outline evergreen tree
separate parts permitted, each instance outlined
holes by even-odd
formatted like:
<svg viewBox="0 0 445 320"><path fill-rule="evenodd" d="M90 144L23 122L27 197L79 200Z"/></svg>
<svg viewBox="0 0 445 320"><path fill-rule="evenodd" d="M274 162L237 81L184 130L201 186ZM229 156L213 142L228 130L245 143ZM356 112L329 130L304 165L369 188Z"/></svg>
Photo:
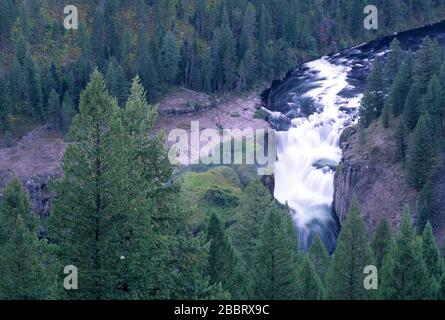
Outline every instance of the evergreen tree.
<svg viewBox="0 0 445 320"><path fill-rule="evenodd" d="M150 199L146 196L140 173L135 171L138 164L131 161L134 154L134 143L122 126L116 101L108 95L102 75L96 70L91 76L91 80L86 89L82 92L79 112L74 119L70 129L70 138L77 143L69 144L65 153L63 163L64 177L57 185L57 192L49 225L49 233L52 240L59 244L58 254L63 265L75 265L79 271L79 280L82 284L78 290L72 290L66 293L70 298L83 299L115 299L167 297L168 284L159 282L159 277L168 272L164 263L168 244L160 240L160 236L154 231L150 212Z"/></svg>
<svg viewBox="0 0 445 320"><path fill-rule="evenodd" d="M383 109L382 116L382 124L385 129L389 128L390 114L390 106L387 104L386 103Z"/></svg>
<svg viewBox="0 0 445 320"><path fill-rule="evenodd" d="M112 59L108 66L106 75L107 87L111 96L117 98L119 106L123 107L128 96L128 87L125 75L123 68L119 65Z"/></svg>
<svg viewBox="0 0 445 320"><path fill-rule="evenodd" d="M162 77L165 82L171 85L176 84L179 73L180 50L176 36L171 32L167 32L163 40L160 52L160 68Z"/></svg>
<svg viewBox="0 0 445 320"><path fill-rule="evenodd" d="M47 122L53 130L59 130L60 128L61 112L59 95L57 93L54 89L52 89L49 96L48 100L46 113L46 117L45 117Z"/></svg>
<svg viewBox="0 0 445 320"><path fill-rule="evenodd" d="M400 42L395 38L391 43L389 48L390 52L388 53L388 57L383 70L385 87L388 88L390 87L397 74L399 70L402 59L403 52L400 46Z"/></svg>
<svg viewBox="0 0 445 320"><path fill-rule="evenodd" d="M21 300L26 300L49 299L51 288L48 279L51 275L47 271L43 262L42 254L37 234L27 229L26 223L19 212L8 241L0 248L1 257L0 258L0 267L2 271L0 278L0 297L4 299Z"/></svg>
<svg viewBox="0 0 445 320"><path fill-rule="evenodd" d="M402 162L403 164L405 163L407 148L405 134L405 125L403 121L400 121L398 126L396 130L395 137L396 145L395 154L396 160Z"/></svg>
<svg viewBox="0 0 445 320"><path fill-rule="evenodd" d="M220 284L209 285L210 280L206 273L206 267L208 256L208 250L206 250L205 241L204 237L200 236L196 237L188 233L185 233L177 236L174 254L175 259L174 263L176 266L177 272L174 273L173 279L173 285L175 289L170 297L172 299L194 300L199 299L228 299L231 295L222 289Z"/></svg>
<svg viewBox="0 0 445 320"><path fill-rule="evenodd" d="M330 268L326 276L326 286L328 298L339 300L356 300L365 299L370 297L370 292L363 287L363 271L366 265L373 265L373 259L366 228L358 207L357 199L354 197L351 204L351 208L338 237L336 249L332 257Z"/></svg>
<svg viewBox="0 0 445 320"><path fill-rule="evenodd" d="M411 138L408 149L406 166L407 172L407 181L410 186L420 190L425 185L432 174L435 163L435 153L432 138L432 133L429 124L430 122L428 113L421 116Z"/></svg>
<svg viewBox="0 0 445 320"><path fill-rule="evenodd" d="M74 117L76 113L75 107L70 95L68 91L66 91L64 95L62 104L61 109L61 129L62 133L66 134L67 133L70 126L71 122Z"/></svg>
<svg viewBox="0 0 445 320"><path fill-rule="evenodd" d="M7 186L4 192L0 208L0 246L4 244L10 237L16 225L18 215L21 215L21 219L25 221L26 227L37 235L37 222L31 211L31 207L27 195L23 189L20 181L15 177Z"/></svg>
<svg viewBox="0 0 445 320"><path fill-rule="evenodd" d="M431 181L428 181L423 187L418 197L417 206L417 228L419 233L422 233L426 224L432 221L434 202L435 198L434 193L432 186Z"/></svg>
<svg viewBox="0 0 445 320"><path fill-rule="evenodd" d="M421 98L420 88L415 82L411 87L407 96L404 108L403 117L406 127L411 131L415 129L419 116L420 118L420 96Z"/></svg>
<svg viewBox="0 0 445 320"><path fill-rule="evenodd" d="M159 74L157 69L155 65L155 62L152 51L145 34L141 32L138 35L137 42L136 57L137 73L139 74L141 81L143 85L148 91L150 100L156 98L159 93L160 89L159 82Z"/></svg>
<svg viewBox="0 0 445 320"><path fill-rule="evenodd" d="M387 219L384 216L380 221L376 229L375 233L374 238L371 245L375 256L376 265L379 270L382 265L383 261L390 250L392 245L392 237L391 228Z"/></svg>
<svg viewBox="0 0 445 320"><path fill-rule="evenodd" d="M383 95L382 68L381 63L377 60L374 64L371 72L367 79L368 83L368 87L365 93L361 103L360 110L360 120L362 124L366 129L372 121L381 115L384 106Z"/></svg>
<svg viewBox="0 0 445 320"><path fill-rule="evenodd" d="M309 258L315 270L319 276L322 281L324 281L327 272L329 268L330 262L330 258L328 253L321 239L318 234L317 234L310 248L309 254Z"/></svg>
<svg viewBox="0 0 445 320"><path fill-rule="evenodd" d="M208 261L208 273L210 277L210 283L213 285L221 284L222 288L230 293L232 299L240 299L243 295L243 284L241 280L241 261L223 227L223 225L219 217L214 213L213 213L210 220L208 230L208 238L210 241L210 245Z"/></svg>
<svg viewBox="0 0 445 320"><path fill-rule="evenodd" d="M406 98L409 92L411 84L411 58L411 53L409 53L400 67L389 90L388 103L391 108L392 114L396 117L403 113Z"/></svg>
<svg viewBox="0 0 445 320"><path fill-rule="evenodd" d="M1 78L0 79L0 134L5 132L9 130L9 125L8 116L10 109L11 105L11 101L9 95L9 89L5 80Z"/></svg>
<svg viewBox="0 0 445 320"><path fill-rule="evenodd" d="M254 259L255 263L253 274L254 283L253 298L264 300L275 300L279 299L286 300L290 300L298 298L298 276L296 268L296 237L291 237L289 231L293 226L288 213L276 208L272 208L267 214L264 219L258 241Z"/></svg>
<svg viewBox="0 0 445 320"><path fill-rule="evenodd" d="M423 41L421 47L416 54L416 60L414 68L414 80L419 87L420 93L424 94L427 88L428 82L437 71L440 64L440 48L436 40L432 41L430 37L426 37Z"/></svg>
<svg viewBox="0 0 445 320"><path fill-rule="evenodd" d="M39 241L37 226L37 222L32 213L28 198L20 183L17 179L13 179L6 188L0 208L0 268L2 271L0 275L0 299L26 300L33 299L47 299L52 298L51 294L53 281L55 273L49 272L49 267L44 264L47 247L44 241Z"/></svg>
<svg viewBox="0 0 445 320"><path fill-rule="evenodd" d="M422 235L422 240L423 258L424 258L428 273L433 277L435 281L439 281L442 275L443 271L443 262L436 241L434 237L432 228L431 223L427 222Z"/></svg>
<svg viewBox="0 0 445 320"><path fill-rule="evenodd" d="M406 206L403 214L401 223L394 244L388 254L384 259L381 274L381 281L380 290L381 298L385 299L408 300L424 299L433 298L435 294L431 277L428 273L426 265L422 253L422 248L420 243L416 238L416 234L412 225L409 207Z"/></svg>
<svg viewBox="0 0 445 320"><path fill-rule="evenodd" d="M434 74L427 86L427 91L425 95L422 100L422 111L430 113L431 119L431 124L430 124L435 140L440 138L442 134L442 123L445 112L445 104L442 95L442 88L439 81L438 77Z"/></svg>
<svg viewBox="0 0 445 320"><path fill-rule="evenodd" d="M324 289L321 281L318 274L316 272L308 257L305 255L298 269L298 298L304 300L322 300L324 296Z"/></svg>
<svg viewBox="0 0 445 320"><path fill-rule="evenodd" d="M268 211L271 206L272 198L266 187L258 180L253 180L246 188L244 192L244 196L237 213L238 222L233 227L233 235L234 243L246 264L248 270L254 267L254 258L257 243L261 228L261 224Z"/></svg>

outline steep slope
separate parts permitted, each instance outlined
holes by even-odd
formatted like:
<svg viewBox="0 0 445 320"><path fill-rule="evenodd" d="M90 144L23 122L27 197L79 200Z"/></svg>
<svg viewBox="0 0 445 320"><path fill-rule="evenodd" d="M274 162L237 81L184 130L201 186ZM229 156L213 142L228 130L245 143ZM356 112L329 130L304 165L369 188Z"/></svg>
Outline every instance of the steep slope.
<svg viewBox="0 0 445 320"><path fill-rule="evenodd" d="M344 221L350 206L351 199L355 194L357 198L369 231L373 232L382 216L386 216L394 229L400 221L400 215L405 204L409 204L411 208L415 210L416 195L415 191L406 186L405 177L405 172L401 164L396 161L394 155L395 145L393 124L389 129L384 129L380 121L376 121L365 132L365 141L360 141L360 134L355 127L348 128L343 134L341 144L343 155L335 175L334 184L335 189L333 207L340 221Z"/></svg>

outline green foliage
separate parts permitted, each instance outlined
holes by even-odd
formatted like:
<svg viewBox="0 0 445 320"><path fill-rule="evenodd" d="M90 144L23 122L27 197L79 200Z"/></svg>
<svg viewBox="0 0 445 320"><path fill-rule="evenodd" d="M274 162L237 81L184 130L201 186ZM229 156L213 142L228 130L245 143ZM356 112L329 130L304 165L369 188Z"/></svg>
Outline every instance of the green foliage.
<svg viewBox="0 0 445 320"><path fill-rule="evenodd" d="M326 274L329 269L330 262L330 258L326 249L323 243L318 234L317 234L310 248L309 253L309 258L313 266L315 271L318 275L322 281L324 281Z"/></svg>
<svg viewBox="0 0 445 320"><path fill-rule="evenodd" d="M324 289L322 283L319 276L315 270L308 257L304 256L298 270L298 298L304 300L322 300L324 296Z"/></svg>
<svg viewBox="0 0 445 320"><path fill-rule="evenodd" d="M401 65L389 90L388 103L391 108L393 115L397 117L403 112L406 98L409 92L411 84L411 73L412 63L411 52L407 56Z"/></svg>
<svg viewBox="0 0 445 320"><path fill-rule="evenodd" d="M296 268L297 259L296 236L288 231L294 228L287 211L271 207L264 219L258 240L254 259L253 280L254 278L253 291L253 296L255 299L268 300L290 300L298 298L298 274Z"/></svg>
<svg viewBox="0 0 445 320"><path fill-rule="evenodd" d="M402 50L400 46L400 42L395 38L391 43L389 48L390 50L383 72L383 76L385 87L389 88L398 73L401 61L402 61L403 54Z"/></svg>
<svg viewBox="0 0 445 320"><path fill-rule="evenodd" d="M407 96L404 108L403 117L406 126L411 132L415 128L421 113L420 110L420 99L421 97L420 88L415 82L411 87Z"/></svg>
<svg viewBox="0 0 445 320"><path fill-rule="evenodd" d="M0 277L0 299L6 299L23 300L46 299L50 298L53 287L53 281L56 274L45 264L45 257L48 253L47 245L45 241L39 241L36 221L31 212L30 205L26 194L19 181L15 179L7 187L4 194L3 200L0 206L0 220L1 224L0 233L0 268L2 271Z"/></svg>
<svg viewBox="0 0 445 320"><path fill-rule="evenodd" d="M432 279L428 273L424 258L423 257L421 244L416 237L415 231L412 225L409 207L406 206L403 214L401 223L394 244L391 249L389 254L384 258L381 274L381 291L380 289L381 298L386 299L408 300L433 298L435 294Z"/></svg>
<svg viewBox="0 0 445 320"><path fill-rule="evenodd" d="M175 84L179 73L179 64L180 54L178 42L175 35L171 32L167 32L163 40L160 52L160 73L165 81L169 84Z"/></svg>
<svg viewBox="0 0 445 320"><path fill-rule="evenodd" d="M436 281L440 280L443 273L443 262L437 245L434 237L432 227L430 223L428 222L425 227L422 236L422 242L423 256L427 269L429 275L433 277Z"/></svg>
<svg viewBox="0 0 445 320"><path fill-rule="evenodd" d="M381 115L384 106L383 93L382 67L380 62L376 61L368 78L368 87L365 93L361 102L360 109L360 121L363 127L367 128L372 121Z"/></svg>
<svg viewBox="0 0 445 320"><path fill-rule="evenodd" d="M338 237L336 249L332 257L330 268L326 277L326 286L328 298L338 300L355 300L366 299L370 297L370 292L363 287L363 271L366 265L373 265L373 259L366 228L358 207L357 199L353 198L350 210Z"/></svg>
<svg viewBox="0 0 445 320"><path fill-rule="evenodd" d="M230 293L232 299L239 299L244 297L244 282L242 274L242 262L234 248L227 234L219 217L213 212L209 223L207 236L210 241L210 245L208 261L208 274L210 278L210 283L213 285L221 284L222 288Z"/></svg>
<svg viewBox="0 0 445 320"><path fill-rule="evenodd" d="M391 228L387 219L384 216L380 221L376 229L373 240L371 244L375 257L376 265L379 270L384 259L390 250L393 242Z"/></svg>
<svg viewBox="0 0 445 320"><path fill-rule="evenodd" d="M117 102L107 94L103 77L97 70L92 75L91 81L81 96L80 109L73 121L70 131L70 138L77 143L68 145L63 161L64 177L57 185L57 193L49 227L49 233L52 240L59 244L58 255L64 265L74 264L79 270L79 280L82 286L67 293L68 297L77 299L148 298L168 296L167 283L161 279L170 275L167 266L168 242L161 240L161 235L153 226L155 207L145 188L152 183L144 174L145 167L135 160L137 141L123 127ZM149 274L145 270L153 270Z"/></svg>
<svg viewBox="0 0 445 320"><path fill-rule="evenodd" d="M396 160L401 162L404 164L405 162L407 149L405 133L406 129L405 130L405 125L403 121L400 121L398 126L396 130L395 137L396 145L395 152Z"/></svg>
<svg viewBox="0 0 445 320"><path fill-rule="evenodd" d="M422 233L426 224L432 221L433 215L433 209L435 205L435 197L434 192L431 181L428 181L423 187L420 192L418 196L417 207L417 228L419 233Z"/></svg>
<svg viewBox="0 0 445 320"><path fill-rule="evenodd" d="M52 89L49 96L47 105L46 116L45 115L46 120L50 126L53 130L59 130L60 126L61 114L60 101L59 96L56 91Z"/></svg>
<svg viewBox="0 0 445 320"><path fill-rule="evenodd" d="M429 124L431 120L428 114L426 114L421 116L416 126L410 141L408 148L406 167L407 171L407 183L418 190L421 190L423 186L427 183L433 172L435 161L435 149L432 138L433 134Z"/></svg>
<svg viewBox="0 0 445 320"><path fill-rule="evenodd" d="M60 123L62 133L67 133L71 124L71 122L74 117L76 113L75 107L70 95L68 91L64 93L64 95L61 108L61 125Z"/></svg>

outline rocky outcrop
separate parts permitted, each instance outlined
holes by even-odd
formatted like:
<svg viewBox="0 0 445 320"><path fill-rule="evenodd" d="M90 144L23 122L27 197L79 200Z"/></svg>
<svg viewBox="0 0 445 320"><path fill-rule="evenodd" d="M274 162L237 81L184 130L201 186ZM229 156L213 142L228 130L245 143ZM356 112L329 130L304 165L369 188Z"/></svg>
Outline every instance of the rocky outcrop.
<svg viewBox="0 0 445 320"><path fill-rule="evenodd" d="M56 179L62 176L62 172L60 164L65 148L62 138L53 133L46 127L42 127L32 131L22 138L15 147L0 149L0 201L3 195L3 192L7 184L15 177L19 179L28 193L32 208L35 214L44 219L48 216L50 208L50 200L53 195L49 189L48 184L51 179Z"/></svg>
<svg viewBox="0 0 445 320"><path fill-rule="evenodd" d="M179 88L178 91L168 95L163 98L158 104L158 111L160 115L168 116L171 115L179 115L190 114L199 111L203 111L211 108L215 105L211 98L207 95L203 93L199 93L185 88Z"/></svg>
<svg viewBox="0 0 445 320"><path fill-rule="evenodd" d="M357 197L362 214L370 232L373 232L382 216L386 216L394 229L398 225L403 207L406 203L411 206L414 215L416 192L406 186L404 169L394 158L395 143L393 129L384 129L380 123L374 123L365 133L365 141L360 141L360 135L355 128L351 128L344 132L341 142L343 154L341 162L337 169L334 180L334 194L333 207L341 224L345 219L348 213L353 196Z"/></svg>

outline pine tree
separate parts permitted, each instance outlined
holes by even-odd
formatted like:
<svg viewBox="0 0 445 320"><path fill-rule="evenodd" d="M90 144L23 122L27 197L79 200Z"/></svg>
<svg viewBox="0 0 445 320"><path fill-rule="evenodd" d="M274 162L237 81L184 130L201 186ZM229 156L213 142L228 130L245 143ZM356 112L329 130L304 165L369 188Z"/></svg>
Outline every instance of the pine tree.
<svg viewBox="0 0 445 320"><path fill-rule="evenodd" d="M401 162L404 164L405 162L407 149L405 133L405 125L403 121L400 121L396 131L395 136L396 145L395 154L396 160Z"/></svg>
<svg viewBox="0 0 445 320"><path fill-rule="evenodd" d="M371 72L367 79L368 83L368 87L362 99L359 112L360 112L360 122L366 129L372 121L381 115L384 106L383 95L382 68L380 62L377 60L374 64Z"/></svg>
<svg viewBox="0 0 445 320"><path fill-rule="evenodd" d="M406 166L407 172L407 181L410 186L419 190L421 190L431 176L435 163L435 151L432 140L432 133L429 126L430 120L429 114L426 114L421 116L411 138L408 149Z"/></svg>
<svg viewBox="0 0 445 320"><path fill-rule="evenodd" d="M26 223L19 212L8 241L0 248L1 257L0 258L0 267L2 271L0 278L0 297L4 299L23 300L49 299L51 290L49 278L52 274L48 274L43 261L42 254L37 234L26 228Z"/></svg>
<svg viewBox="0 0 445 320"><path fill-rule="evenodd" d="M309 258L315 270L319 276L322 281L324 281L327 272L329 268L330 262L330 258L328 253L321 239L318 234L317 234L310 248L309 254Z"/></svg>
<svg viewBox="0 0 445 320"><path fill-rule="evenodd" d="M37 235L37 222L31 211L31 207L27 195L23 189L20 181L15 177L7 186L4 192L0 208L0 246L6 242L10 237L12 232L15 228L15 227L19 213L25 222L27 228L32 231Z"/></svg>
<svg viewBox="0 0 445 320"><path fill-rule="evenodd" d="M373 259L366 228L358 207L357 199L354 197L351 204L351 208L339 234L335 251L332 257L330 268L326 276L326 286L328 298L338 300L350 300L365 299L370 297L370 292L363 287L363 271L366 266L373 264Z"/></svg>
<svg viewBox="0 0 445 320"><path fill-rule="evenodd" d="M208 257L208 250L206 250L205 241L204 237L200 236L195 237L189 233L177 235L174 258L174 263L177 270L174 274L173 279L173 286L175 289L170 297L171 299L188 300L218 299L218 300L230 298L230 294L222 289L220 284L210 285L210 280L206 273L206 265Z"/></svg>
<svg viewBox="0 0 445 320"><path fill-rule="evenodd" d="M254 257L256 249L256 245L261 229L261 224L268 211L271 206L272 198L266 187L258 180L253 180L246 188L244 192L244 197L238 210L237 218L237 222L233 227L233 237L235 245L239 251L249 270L253 267L254 263L253 257Z"/></svg>
<svg viewBox="0 0 445 320"><path fill-rule="evenodd" d="M370 123L373 120L381 115L384 106L383 95L383 91L382 68L381 63L377 60L374 64L371 72L367 79L368 83L368 87L366 92L363 98L362 104L360 110L360 115L363 119L362 123L367 127Z"/></svg>
<svg viewBox="0 0 445 320"><path fill-rule="evenodd" d="M376 229L375 233L374 238L371 245L375 256L376 266L380 270L384 259L390 250L393 242L391 228L387 219L384 216L380 221Z"/></svg>
<svg viewBox="0 0 445 320"><path fill-rule="evenodd" d="M385 129L389 128L390 114L390 106L387 104L386 103L383 109L382 116L382 122L383 126Z"/></svg>
<svg viewBox="0 0 445 320"><path fill-rule="evenodd" d="M324 289L321 281L313 266L309 260L308 256L304 256L303 260L300 264L298 271L298 291L297 295L299 299L306 300L322 300L324 297Z"/></svg>
<svg viewBox="0 0 445 320"><path fill-rule="evenodd" d="M439 281L442 275L443 271L443 262L436 241L434 237L432 227L428 221L422 234L422 242L423 256L429 274L433 277L435 281Z"/></svg>
<svg viewBox="0 0 445 320"><path fill-rule="evenodd" d="M423 232L424 228L427 223L432 221L433 215L433 211L435 198L434 193L432 186L431 181L428 181L423 187L418 197L417 206L417 229L419 234Z"/></svg>
<svg viewBox="0 0 445 320"><path fill-rule="evenodd" d="M431 115L431 125L435 140L440 138L442 134L442 123L445 112L445 106L442 95L442 88L438 78L435 74L431 79L428 84L426 93L422 100L422 110L424 113L427 112Z"/></svg>
<svg viewBox="0 0 445 320"><path fill-rule="evenodd" d="M388 254L384 259L380 278L381 280L380 290L381 298L386 299L407 300L426 299L434 297L432 278L428 273L426 265L423 258L421 245L416 238L416 234L412 225L409 207L406 206L403 214L401 223L393 246Z"/></svg>
<svg viewBox="0 0 445 320"><path fill-rule="evenodd" d="M176 36L171 32L167 32L163 40L160 52L160 68L162 77L164 81L170 85L176 84L179 73L180 50Z"/></svg>
<svg viewBox="0 0 445 320"><path fill-rule="evenodd" d="M253 274L254 283L252 299L271 300L290 300L298 298L298 276L296 268L297 264L296 257L296 236L290 237L289 229L293 227L288 212L273 207L267 214L264 219L258 241L254 259L255 263Z"/></svg>
<svg viewBox="0 0 445 320"><path fill-rule="evenodd" d="M46 120L52 129L58 131L60 128L61 112L59 95L57 93L54 89L52 89L49 96L47 105L46 116Z"/></svg>
<svg viewBox="0 0 445 320"><path fill-rule="evenodd" d="M51 294L53 281L56 274L50 272L49 267L44 264L47 247L44 241L39 241L38 235L37 222L32 213L28 198L19 181L15 179L10 182L6 188L0 208L0 268L2 271L0 275L0 299L16 299L20 300L39 299L47 299L52 298Z"/></svg>
<svg viewBox="0 0 445 320"><path fill-rule="evenodd" d="M141 32L138 35L137 42L136 57L137 73L139 74L141 81L143 85L149 93L150 100L154 100L158 95L160 90L159 81L159 73L155 65L155 62L151 48L145 34Z"/></svg>
<svg viewBox="0 0 445 320"><path fill-rule="evenodd" d="M113 60L109 63L106 75L107 87L111 96L117 98L119 106L123 107L128 96L128 86L123 68L119 65Z"/></svg>
<svg viewBox="0 0 445 320"><path fill-rule="evenodd" d="M421 98L420 88L415 82L411 87L407 96L404 108L403 117L406 126L411 132L415 128L418 120L420 116L420 96Z"/></svg>
<svg viewBox="0 0 445 320"><path fill-rule="evenodd" d="M71 122L74 117L76 113L75 107L70 95L68 91L66 91L64 95L62 104L61 109L61 129L62 133L66 134L68 132Z"/></svg>
<svg viewBox="0 0 445 320"><path fill-rule="evenodd" d="M9 130L9 122L8 117L10 110L11 106L11 102L9 94L9 89L6 82L7 81L2 78L0 78L0 134L5 132Z"/></svg>
<svg viewBox="0 0 445 320"><path fill-rule="evenodd" d="M406 98L409 92L411 84L411 76L412 60L410 52L401 65L389 90L388 103L391 108L392 114L396 117L403 113Z"/></svg>
<svg viewBox="0 0 445 320"><path fill-rule="evenodd" d="M132 162L135 150L134 143L121 124L120 113L116 100L110 97L105 90L105 82L101 74L95 70L88 85L81 95L79 112L74 119L70 129L70 138L76 142L67 147L63 162L64 177L57 185L57 192L49 225L49 234L51 239L59 244L58 256L64 265L75 265L79 271L79 280L83 285L77 290L72 290L66 293L70 298L83 299L117 299L167 297L167 283L160 283L158 279L168 272L164 263L168 244L160 240L160 236L154 230L150 214L151 202L145 192L140 173L135 171L139 164Z"/></svg>
<svg viewBox="0 0 445 320"><path fill-rule="evenodd" d="M430 37L426 37L423 41L421 47L416 54L416 60L414 70L414 80L419 87L420 93L424 94L427 88L428 82L437 71L440 64L440 48L436 40L432 41Z"/></svg>
<svg viewBox="0 0 445 320"><path fill-rule="evenodd" d="M208 227L208 238L210 241L210 245L208 261L208 274L210 277L210 284L214 285L221 284L223 290L230 292L232 299L239 299L243 297L244 285L241 280L241 263L240 259L223 227L223 225L219 217L213 212Z"/></svg>
<svg viewBox="0 0 445 320"><path fill-rule="evenodd" d="M400 63L402 60L402 55L403 53L399 42L396 37L391 43L389 48L390 52L388 53L388 57L383 70L385 87L388 88L390 87L398 72L400 67Z"/></svg>

